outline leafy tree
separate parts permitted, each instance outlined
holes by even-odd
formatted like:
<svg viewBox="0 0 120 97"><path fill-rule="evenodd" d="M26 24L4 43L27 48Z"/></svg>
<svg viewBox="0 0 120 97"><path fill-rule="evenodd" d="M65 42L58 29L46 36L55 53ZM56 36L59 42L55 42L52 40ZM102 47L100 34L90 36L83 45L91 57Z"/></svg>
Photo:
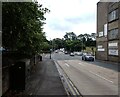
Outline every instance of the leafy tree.
<svg viewBox="0 0 120 97"><path fill-rule="evenodd" d="M81 51L82 49L82 45L81 41L77 40L73 41L74 43L73 47L74 45L74 51Z"/></svg>
<svg viewBox="0 0 120 97"><path fill-rule="evenodd" d="M77 38L76 34L73 32L66 32L66 34L64 36L65 40L76 40Z"/></svg>
<svg viewBox="0 0 120 97"><path fill-rule="evenodd" d="M43 44L42 48L42 52L49 52L50 50L50 44L47 42L43 42L42 46Z"/></svg>
<svg viewBox="0 0 120 97"><path fill-rule="evenodd" d="M3 35L2 33L3 39L3 47L6 49L10 51L15 51L30 55L36 54L37 53L41 51L41 47L44 45L43 41L44 43L46 36L45 38L45 33L43 31L43 27L42 27L45 22L43 22L47 19L44 16L45 13L50 11L46 8L42 8L42 5L39 4L34 2L7 2L2 4L2 23L3 23L2 27Z"/></svg>
<svg viewBox="0 0 120 97"><path fill-rule="evenodd" d="M66 32L65 36L64 34L64 39L60 39L60 38L53 39L52 43L54 48L56 49L65 48L65 50L69 52L78 51L85 50L87 46L88 47L95 47L96 43L95 38L94 40L94 35L93 34L89 35L91 34L81 34L77 36L76 35L74 32Z"/></svg>
<svg viewBox="0 0 120 97"><path fill-rule="evenodd" d="M96 44L95 35L93 32L90 36L90 34L82 34L78 35L78 39L81 40L83 47L83 48L87 46L90 47L90 46L94 46L95 48Z"/></svg>
<svg viewBox="0 0 120 97"><path fill-rule="evenodd" d="M64 47L64 40L59 38L56 38L52 40L52 45L54 49L59 49Z"/></svg>

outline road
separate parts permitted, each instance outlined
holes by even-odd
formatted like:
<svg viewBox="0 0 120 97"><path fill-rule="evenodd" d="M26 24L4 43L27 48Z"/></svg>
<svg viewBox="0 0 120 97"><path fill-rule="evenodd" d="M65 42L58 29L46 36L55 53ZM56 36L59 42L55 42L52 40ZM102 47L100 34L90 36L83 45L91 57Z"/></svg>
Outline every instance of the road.
<svg viewBox="0 0 120 97"><path fill-rule="evenodd" d="M54 59L67 75L69 78L77 88L82 95L118 95L118 69L117 64L111 64L105 63L98 61L90 62L82 61L80 56L73 56L73 57L68 55L61 52L57 53L53 53L52 55L53 60Z"/></svg>

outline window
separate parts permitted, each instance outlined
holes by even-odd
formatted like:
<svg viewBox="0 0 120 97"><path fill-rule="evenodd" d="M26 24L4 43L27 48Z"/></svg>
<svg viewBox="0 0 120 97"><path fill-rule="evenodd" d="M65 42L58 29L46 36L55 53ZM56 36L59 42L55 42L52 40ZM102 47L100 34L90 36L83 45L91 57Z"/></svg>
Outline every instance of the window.
<svg viewBox="0 0 120 97"><path fill-rule="evenodd" d="M98 32L98 36L101 37L103 36L103 32Z"/></svg>
<svg viewBox="0 0 120 97"><path fill-rule="evenodd" d="M108 38L111 39L117 39L118 37L118 27L117 29L113 29L109 31L109 33Z"/></svg>
<svg viewBox="0 0 120 97"><path fill-rule="evenodd" d="M109 13L109 22L114 20L117 19L118 19L118 9L115 10Z"/></svg>
<svg viewBox="0 0 120 97"><path fill-rule="evenodd" d="M106 38L107 34L107 24L104 24L104 35Z"/></svg>

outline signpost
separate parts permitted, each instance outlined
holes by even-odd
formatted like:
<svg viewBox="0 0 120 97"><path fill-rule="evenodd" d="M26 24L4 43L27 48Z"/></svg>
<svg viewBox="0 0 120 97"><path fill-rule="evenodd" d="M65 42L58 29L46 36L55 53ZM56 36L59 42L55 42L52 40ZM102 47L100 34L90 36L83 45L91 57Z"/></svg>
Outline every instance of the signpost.
<svg viewBox="0 0 120 97"><path fill-rule="evenodd" d="M50 58L51 60L51 55L52 49L50 49Z"/></svg>

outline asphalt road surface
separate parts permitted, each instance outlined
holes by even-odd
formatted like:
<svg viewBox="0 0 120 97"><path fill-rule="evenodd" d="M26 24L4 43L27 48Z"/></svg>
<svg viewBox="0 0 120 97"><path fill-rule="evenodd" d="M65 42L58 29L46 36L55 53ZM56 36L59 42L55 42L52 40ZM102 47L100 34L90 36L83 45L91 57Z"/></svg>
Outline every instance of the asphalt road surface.
<svg viewBox="0 0 120 97"><path fill-rule="evenodd" d="M80 56L70 56L61 52L57 53L53 53L52 56L52 57L59 65L64 71L77 88L82 95L118 95L118 68L117 64L113 64L105 63L98 61L90 62L82 61ZM49 55L46 55L46 57L49 57Z"/></svg>

